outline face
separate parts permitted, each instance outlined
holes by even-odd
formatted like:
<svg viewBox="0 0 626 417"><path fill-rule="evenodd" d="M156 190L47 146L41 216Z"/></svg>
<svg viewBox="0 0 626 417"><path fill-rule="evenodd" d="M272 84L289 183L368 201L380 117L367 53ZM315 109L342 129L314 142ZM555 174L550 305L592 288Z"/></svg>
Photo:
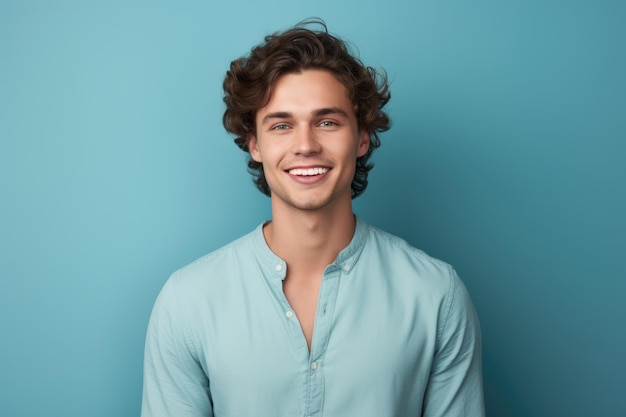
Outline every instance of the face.
<svg viewBox="0 0 626 417"><path fill-rule="evenodd" d="M355 173L356 159L367 152L370 141L368 132L359 130L353 105L344 86L329 72L322 70L305 70L300 73L286 74L277 80L269 103L256 113L256 135L250 138L249 147L252 158L256 161L262 163L267 182L271 190L273 209L321 210L333 205L345 205L351 209L351 183Z"/></svg>

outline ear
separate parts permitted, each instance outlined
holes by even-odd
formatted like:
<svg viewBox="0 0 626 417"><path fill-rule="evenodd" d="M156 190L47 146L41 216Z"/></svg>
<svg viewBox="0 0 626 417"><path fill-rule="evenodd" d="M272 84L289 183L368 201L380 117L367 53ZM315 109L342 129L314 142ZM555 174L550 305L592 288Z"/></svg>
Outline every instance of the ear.
<svg viewBox="0 0 626 417"><path fill-rule="evenodd" d="M366 154L369 148L370 144L370 135L367 131L363 130L362 130L359 135L359 142L357 150L357 157L360 157Z"/></svg>
<svg viewBox="0 0 626 417"><path fill-rule="evenodd" d="M257 162L262 163L262 159L261 154L258 147L258 142L256 136L252 135L250 135L248 139L248 148L251 156L253 160Z"/></svg>

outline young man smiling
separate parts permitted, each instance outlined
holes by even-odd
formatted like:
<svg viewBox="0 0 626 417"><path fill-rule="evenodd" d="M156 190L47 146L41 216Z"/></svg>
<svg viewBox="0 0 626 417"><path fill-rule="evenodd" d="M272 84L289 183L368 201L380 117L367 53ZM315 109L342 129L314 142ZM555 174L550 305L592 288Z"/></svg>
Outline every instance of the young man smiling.
<svg viewBox="0 0 626 417"><path fill-rule="evenodd" d="M390 122L382 109L389 99L385 77L354 59L342 41L323 30L312 30L303 25L269 36L248 55L233 62L224 82L226 109L224 127L238 137L234 141L251 156L248 165L260 190L271 197L272 219L245 236L176 272L164 287L154 308L147 335L142 416L237 416L483 416L479 323L467 293L451 266L429 257L400 239L367 225L352 213L352 199L365 190L372 150L380 145L378 133L387 130Z"/></svg>

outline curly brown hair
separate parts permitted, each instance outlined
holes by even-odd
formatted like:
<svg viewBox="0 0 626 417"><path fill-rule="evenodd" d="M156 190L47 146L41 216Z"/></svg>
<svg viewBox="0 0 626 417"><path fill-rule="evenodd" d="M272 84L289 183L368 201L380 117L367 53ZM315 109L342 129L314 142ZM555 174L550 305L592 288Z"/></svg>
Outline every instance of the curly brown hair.
<svg viewBox="0 0 626 417"><path fill-rule="evenodd" d="M226 130L236 136L234 142L243 150L249 153L249 139L256 134L255 120L256 112L268 103L274 86L280 77L289 73L298 73L307 69L322 69L331 72L346 88L354 106L359 129L364 130L370 134L370 145L367 153L357 159L355 175L351 185L352 198L358 197L368 185L367 176L373 165L369 160L374 149L380 146L378 134L390 129L390 119L382 109L390 98L386 73L364 65L359 59L353 56L345 42L329 33L324 22L319 19L311 19L302 22L290 29L266 36L264 42L252 48L250 55L232 61L223 83L225 110L223 117L223 123ZM269 196L271 192L265 177L262 164L255 161L250 157L247 164L249 172L253 175L255 184L260 191ZM307 27L313 25L319 25L321 29L315 30Z"/></svg>

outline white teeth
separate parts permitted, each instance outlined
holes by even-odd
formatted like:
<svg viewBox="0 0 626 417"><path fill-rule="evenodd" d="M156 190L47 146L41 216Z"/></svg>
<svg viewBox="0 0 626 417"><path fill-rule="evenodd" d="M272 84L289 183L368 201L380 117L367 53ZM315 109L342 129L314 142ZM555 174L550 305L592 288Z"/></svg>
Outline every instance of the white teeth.
<svg viewBox="0 0 626 417"><path fill-rule="evenodd" d="M325 173L328 172L328 168L316 167L315 168L301 169L292 169L288 171L290 175L303 176L309 176L320 175Z"/></svg>

